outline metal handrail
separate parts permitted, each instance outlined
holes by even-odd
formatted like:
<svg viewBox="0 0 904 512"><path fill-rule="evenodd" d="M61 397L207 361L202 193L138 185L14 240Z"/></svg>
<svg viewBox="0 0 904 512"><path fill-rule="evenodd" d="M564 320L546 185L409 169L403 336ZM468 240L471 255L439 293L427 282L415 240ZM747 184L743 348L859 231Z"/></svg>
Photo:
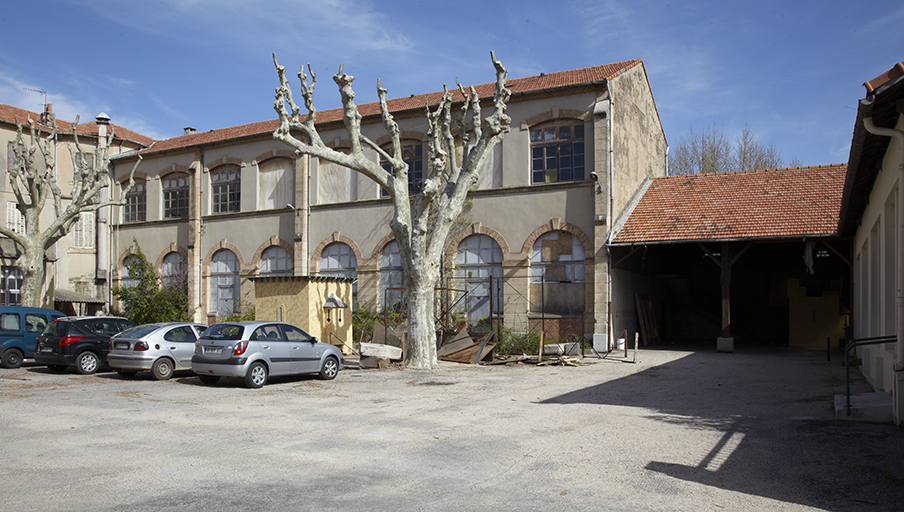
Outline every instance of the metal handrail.
<svg viewBox="0 0 904 512"><path fill-rule="evenodd" d="M846 415L851 416L851 406L850 399L851 395L850 388L850 373L849 354L852 349L859 346L883 344L897 341L897 336L893 335L887 336L873 337L854 339L849 340L846 346L845 353L846 383Z"/></svg>

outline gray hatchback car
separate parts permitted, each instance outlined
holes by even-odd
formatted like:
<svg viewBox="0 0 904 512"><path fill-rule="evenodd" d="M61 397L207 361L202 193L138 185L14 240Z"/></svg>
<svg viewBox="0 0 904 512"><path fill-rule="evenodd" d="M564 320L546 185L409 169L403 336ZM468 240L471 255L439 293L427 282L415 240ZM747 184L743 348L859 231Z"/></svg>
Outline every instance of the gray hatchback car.
<svg viewBox="0 0 904 512"><path fill-rule="evenodd" d="M191 369L191 360L194 352L195 342L208 326L201 324L172 322L147 324L130 328L112 337L110 341L110 349L107 359L109 365L118 371L119 375L125 377L132 377L139 371L150 371L156 380L168 380L174 371Z"/></svg>
<svg viewBox="0 0 904 512"><path fill-rule="evenodd" d="M270 376L301 374L318 374L324 380L334 379L343 366L344 359L338 347L322 343L298 327L287 323L264 321L243 321L212 324L196 343L191 367L204 384L214 384L222 377L243 377L247 387L259 388L265 384Z"/></svg>

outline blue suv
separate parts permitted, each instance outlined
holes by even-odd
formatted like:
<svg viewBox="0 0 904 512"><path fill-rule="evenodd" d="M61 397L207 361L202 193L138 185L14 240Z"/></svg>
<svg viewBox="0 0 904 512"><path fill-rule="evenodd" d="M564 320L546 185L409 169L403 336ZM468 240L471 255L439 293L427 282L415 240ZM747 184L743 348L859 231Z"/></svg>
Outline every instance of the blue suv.
<svg viewBox="0 0 904 512"><path fill-rule="evenodd" d="M1 306L0 311L0 363L5 368L19 368L25 358L34 359L34 349L37 338L52 320L66 316L62 312L50 309L18 306Z"/></svg>

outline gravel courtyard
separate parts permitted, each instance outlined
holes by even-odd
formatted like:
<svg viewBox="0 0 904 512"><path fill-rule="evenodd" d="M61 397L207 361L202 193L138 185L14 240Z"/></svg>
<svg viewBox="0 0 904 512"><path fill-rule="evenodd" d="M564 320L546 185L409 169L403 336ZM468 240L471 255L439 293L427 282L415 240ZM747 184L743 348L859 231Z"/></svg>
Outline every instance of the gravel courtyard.
<svg viewBox="0 0 904 512"><path fill-rule="evenodd" d="M275 379L259 391L243 388L239 380L224 379L210 388L189 373L178 373L170 381L154 382L148 373L127 381L110 372L85 377L70 371L59 376L38 365L0 372L0 427L3 433L0 511L71 510L126 511L352 510L369 511L604 510L623 511L900 510L904 503L904 433L896 427L835 421L831 397L844 391L844 370L836 353L828 363L824 354L777 348L742 348L732 354L674 348L642 349L636 365L614 355L579 366L475 366L442 362L437 371L345 369L333 382L306 377ZM855 392L869 389L858 379Z"/></svg>

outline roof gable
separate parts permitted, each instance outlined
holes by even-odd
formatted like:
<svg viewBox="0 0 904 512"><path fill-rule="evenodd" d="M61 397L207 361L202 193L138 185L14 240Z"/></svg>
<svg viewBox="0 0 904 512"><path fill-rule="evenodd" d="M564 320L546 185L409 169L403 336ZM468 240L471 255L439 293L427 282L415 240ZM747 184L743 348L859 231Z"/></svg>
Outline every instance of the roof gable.
<svg viewBox="0 0 904 512"><path fill-rule="evenodd" d="M612 242L614 245L747 239L783 239L834 235L836 231L846 166L842 164L835 165L655 178Z"/></svg>

